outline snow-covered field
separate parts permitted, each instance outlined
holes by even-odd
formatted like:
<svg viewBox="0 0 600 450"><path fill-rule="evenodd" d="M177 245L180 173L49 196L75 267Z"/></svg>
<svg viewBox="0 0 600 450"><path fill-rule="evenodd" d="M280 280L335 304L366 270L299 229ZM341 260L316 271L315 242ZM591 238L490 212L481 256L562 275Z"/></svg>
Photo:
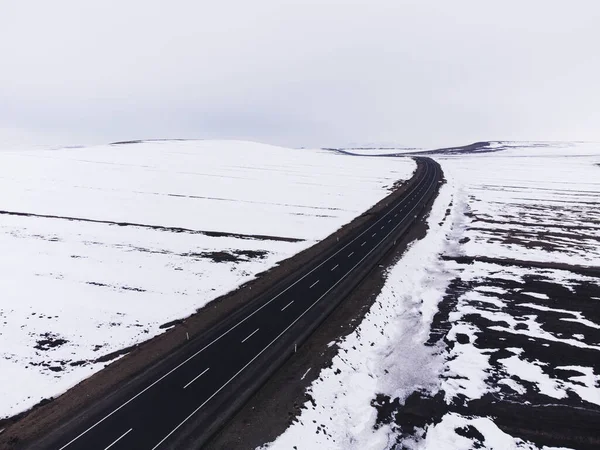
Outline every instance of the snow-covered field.
<svg viewBox="0 0 600 450"><path fill-rule="evenodd" d="M355 331L337 343L339 353L309 389L310 398L293 424L274 442L266 446L270 449L384 449L399 448L445 450L480 448L505 449L517 448L592 447L598 444L597 425L600 421L600 180L600 144L542 144L519 143L495 153L438 157L448 181L442 188L428 219L428 236L414 244L389 272L386 284L364 320Z"/></svg>
<svg viewBox="0 0 600 450"><path fill-rule="evenodd" d="M62 392L106 365L103 357L161 333L160 325L189 315L215 298L329 235L384 197L395 182L411 178L415 165L411 159L389 160L349 157L322 150L296 150L246 142L224 141L155 141L81 148L0 152L0 293L0 419L21 412L43 399Z"/></svg>

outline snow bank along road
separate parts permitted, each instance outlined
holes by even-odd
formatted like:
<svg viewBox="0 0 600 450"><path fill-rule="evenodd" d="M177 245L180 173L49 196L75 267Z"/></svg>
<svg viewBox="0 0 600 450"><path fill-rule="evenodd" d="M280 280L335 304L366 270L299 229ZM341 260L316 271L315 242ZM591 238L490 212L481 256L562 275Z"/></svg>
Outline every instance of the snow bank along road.
<svg viewBox="0 0 600 450"><path fill-rule="evenodd" d="M295 352L295 346L301 343L353 287L361 280L411 224L417 214L434 194L442 176L439 166L430 159L420 158L420 166L404 196L376 215L353 235L290 279L213 329L185 345L171 355L100 402L55 430L41 441L28 447L39 449L142 449L191 448L202 444L252 393L281 364Z"/></svg>

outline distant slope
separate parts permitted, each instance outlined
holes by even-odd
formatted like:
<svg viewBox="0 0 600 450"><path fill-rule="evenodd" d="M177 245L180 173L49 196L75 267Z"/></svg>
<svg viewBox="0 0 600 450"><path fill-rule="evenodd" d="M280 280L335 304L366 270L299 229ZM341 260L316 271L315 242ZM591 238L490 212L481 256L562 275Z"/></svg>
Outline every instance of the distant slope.
<svg viewBox="0 0 600 450"><path fill-rule="evenodd" d="M431 156L442 155L446 156L459 155L465 155L496 152L513 149L552 148L562 148L569 145L573 145L573 142L541 142L531 141L527 142L515 141L481 141L462 146L449 147L427 150L408 148L378 147L327 148L328 150L347 155L360 156L395 157L414 156Z"/></svg>

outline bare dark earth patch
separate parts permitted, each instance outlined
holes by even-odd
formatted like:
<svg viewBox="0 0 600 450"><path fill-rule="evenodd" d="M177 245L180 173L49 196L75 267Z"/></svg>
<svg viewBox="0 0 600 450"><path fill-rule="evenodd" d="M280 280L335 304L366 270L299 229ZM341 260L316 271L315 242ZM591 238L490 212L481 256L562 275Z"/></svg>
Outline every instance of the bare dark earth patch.
<svg viewBox="0 0 600 450"><path fill-rule="evenodd" d="M515 437L530 441L539 446L553 446L583 449L600 449L600 405L587 400L586 391L576 389L587 386L582 380L587 368L591 368L596 374L600 373L600 327L591 326L579 317L600 325L600 274L591 279L581 279L581 268L575 267L571 275L560 281L548 271L535 273L539 264L531 264L519 282L511 277L504 278L499 274L465 281L459 276L450 283L431 328L429 345L443 344L448 352L469 343L490 356L486 382L489 392L477 399L469 399L460 395L446 404L443 390L433 396L415 391L402 406L396 399L378 398L373 405L378 409L378 424L393 423L399 428L397 444L402 448L402 440L428 425L439 423L446 413L456 413L468 417L490 417L501 430ZM508 372L503 362L518 355L519 360L535 364L541 370L543 379L551 380L565 396L558 393L551 395L539 383ZM457 335L450 337L448 332L456 322L449 319L451 313L460 310L461 302L482 312L465 314L459 320L477 330L473 336ZM475 300L465 302L464 295L480 288L494 288L493 298L500 299L504 306L500 307ZM456 433L472 438L476 447L481 441L481 433L471 426ZM452 258L462 264L479 264L483 258ZM519 386L518 391L500 381L508 377ZM492 320L487 312L497 312L499 318L509 316L510 320ZM526 262L522 262L517 266L513 266L517 273L522 272ZM503 267L511 266L507 261L501 261ZM559 270L569 270L564 264ZM494 262L488 257L486 264ZM479 293L490 292L482 289Z"/></svg>
<svg viewBox="0 0 600 450"><path fill-rule="evenodd" d="M106 287L114 289L121 290L139 292L146 292L146 290L142 288L127 286L116 286L94 281L88 281L90 282L86 282L86 284L99 287Z"/></svg>
<svg viewBox="0 0 600 450"><path fill-rule="evenodd" d="M583 275L591 276L593 277L600 276L600 267L595 267L576 265L554 262L529 261L505 258L497 258L481 256L442 256L442 259L447 260L453 260L462 264L472 264L476 262L481 262L495 264L507 267L514 266L544 269L551 269L564 270Z"/></svg>
<svg viewBox="0 0 600 450"><path fill-rule="evenodd" d="M250 235L200 230L195 230L178 227L169 227L157 225L153 225L125 222L121 222L64 216L49 215L30 213L0 210L0 215L8 215L24 217L32 217L50 219L54 219L92 223L104 224L123 227L133 227L150 229L167 232L177 233L200 234L212 237L231 237L240 239L263 240L267 240L287 242L300 242L304 239L277 236L255 235Z"/></svg>
<svg viewBox="0 0 600 450"><path fill-rule="evenodd" d="M36 341L36 345L33 347L38 350L47 351L54 348L61 346L67 343L68 341L62 338L55 334L49 332L45 332L47 333L42 334L42 339Z"/></svg>
<svg viewBox="0 0 600 450"><path fill-rule="evenodd" d="M233 262L248 261L254 259L263 259L268 255L268 251L256 250L233 250L229 252L225 251L190 253L183 254L182 256L190 257L198 259L210 259L214 262Z"/></svg>

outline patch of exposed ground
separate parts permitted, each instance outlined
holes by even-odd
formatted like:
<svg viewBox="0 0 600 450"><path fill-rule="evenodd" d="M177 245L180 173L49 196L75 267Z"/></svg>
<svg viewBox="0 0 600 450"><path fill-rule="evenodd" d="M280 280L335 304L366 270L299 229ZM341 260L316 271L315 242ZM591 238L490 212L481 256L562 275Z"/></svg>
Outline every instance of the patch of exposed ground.
<svg viewBox="0 0 600 450"><path fill-rule="evenodd" d="M443 348L444 366L439 390L434 392L415 391L403 404L396 399L381 395L372 401L378 412L378 426L392 424L397 430L396 446L400 449L410 448L420 441L427 448L435 448L445 440L463 448L500 448L504 444L528 449L546 446L585 449L600 449L600 267L600 212L591 198L598 199L596 192L574 189L531 188L540 192L540 198L532 199L530 187L505 186L470 186L466 209L456 217L457 241L453 251L441 256L447 268L455 274L446 291L432 325L428 345Z"/></svg>
<svg viewBox="0 0 600 450"><path fill-rule="evenodd" d="M276 236L254 235L249 235L233 233L226 233L214 231L196 230L178 227L167 227L163 226L124 222L118 222L102 220L76 217L38 214L23 212L0 210L0 215L8 215L24 217L32 217L63 220L112 225L123 227L135 227L175 233L200 234L212 237L231 237L239 239L270 240L288 242L301 242L303 239Z"/></svg>
<svg viewBox="0 0 600 450"><path fill-rule="evenodd" d="M526 268L522 266L497 265L475 261L466 267L464 262L457 264L462 274L452 281L435 317L430 337L430 346L443 341L449 355L447 362L446 385L451 391L431 396L416 392L402 405L389 406L393 401L387 397L377 400L381 424L394 420L402 432L397 440L399 445L417 429L440 422L445 414L455 413L464 416L492 417L498 428L512 436L543 446L556 446L574 448L599 448L600 438L597 432L600 421L600 310L600 277L589 277L565 270ZM481 396L468 392L475 379L481 382ZM476 358L465 357L476 354L485 361L478 367Z"/></svg>

